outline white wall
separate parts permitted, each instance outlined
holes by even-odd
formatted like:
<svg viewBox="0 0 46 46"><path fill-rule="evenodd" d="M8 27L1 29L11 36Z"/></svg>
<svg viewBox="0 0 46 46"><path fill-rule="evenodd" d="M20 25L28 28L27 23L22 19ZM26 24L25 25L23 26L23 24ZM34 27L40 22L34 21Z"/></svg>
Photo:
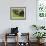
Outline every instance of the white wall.
<svg viewBox="0 0 46 46"><path fill-rule="evenodd" d="M15 26L19 27L19 31L22 32L26 32L24 33L29 32L30 34L30 36L32 36L32 32L33 32L31 28L32 23L33 24L36 24L36 0L0 0L0 34L1 34L5 32L9 32L9 29L8 31L6 30L12 27L17 27ZM26 20L10 20L10 7L26 7Z"/></svg>

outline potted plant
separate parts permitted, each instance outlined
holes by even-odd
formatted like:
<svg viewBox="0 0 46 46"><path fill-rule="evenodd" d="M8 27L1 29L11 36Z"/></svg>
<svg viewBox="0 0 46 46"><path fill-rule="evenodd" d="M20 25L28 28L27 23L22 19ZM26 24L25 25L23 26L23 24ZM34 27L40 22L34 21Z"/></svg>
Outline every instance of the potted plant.
<svg viewBox="0 0 46 46"><path fill-rule="evenodd" d="M44 37L46 33L44 32L36 32L33 34L37 39L38 43L40 43L40 40Z"/></svg>
<svg viewBox="0 0 46 46"><path fill-rule="evenodd" d="M38 29L37 25L32 25L33 28L36 28L37 31Z"/></svg>
<svg viewBox="0 0 46 46"><path fill-rule="evenodd" d="M33 25L31 25L37 29L35 30L44 29L45 29L45 26L41 26Z"/></svg>

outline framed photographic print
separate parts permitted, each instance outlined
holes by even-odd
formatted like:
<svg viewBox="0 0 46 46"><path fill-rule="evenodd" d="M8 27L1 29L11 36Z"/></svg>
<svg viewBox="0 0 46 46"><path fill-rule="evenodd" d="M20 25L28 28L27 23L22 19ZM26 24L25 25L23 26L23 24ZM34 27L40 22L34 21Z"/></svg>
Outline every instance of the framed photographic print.
<svg viewBox="0 0 46 46"><path fill-rule="evenodd" d="M37 0L36 3L37 3L36 6L37 11L36 20L36 24L40 26L41 24L41 26L45 26L46 24L46 0Z"/></svg>
<svg viewBox="0 0 46 46"><path fill-rule="evenodd" d="M10 19L13 20L25 20L26 18L26 7L11 7L10 10Z"/></svg>
<svg viewBox="0 0 46 46"><path fill-rule="evenodd" d="M46 0L37 0L37 14L39 18L46 18Z"/></svg>

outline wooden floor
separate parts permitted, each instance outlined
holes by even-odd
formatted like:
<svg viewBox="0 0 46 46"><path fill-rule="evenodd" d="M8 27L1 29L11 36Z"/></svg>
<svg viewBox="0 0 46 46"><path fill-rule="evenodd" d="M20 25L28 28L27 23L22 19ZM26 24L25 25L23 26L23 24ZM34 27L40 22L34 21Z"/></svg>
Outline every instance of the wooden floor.
<svg viewBox="0 0 46 46"><path fill-rule="evenodd" d="M37 43L32 42L31 44L30 42L30 46L37 46ZM13 42L7 44L9 45L6 46L15 46L15 43L11 43ZM0 46L4 46L4 45L3 41L2 44L0 41ZM40 45L42 46L46 46L46 43L42 44L44 45ZM21 46L23 46L22 44ZM24 44L24 46L25 46L25 45Z"/></svg>

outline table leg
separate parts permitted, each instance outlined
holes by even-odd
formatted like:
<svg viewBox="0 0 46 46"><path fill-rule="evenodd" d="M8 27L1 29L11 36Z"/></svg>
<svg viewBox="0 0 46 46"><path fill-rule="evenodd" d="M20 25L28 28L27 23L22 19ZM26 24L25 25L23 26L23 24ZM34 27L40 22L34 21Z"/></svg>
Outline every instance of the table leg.
<svg viewBox="0 0 46 46"><path fill-rule="evenodd" d="M7 46L7 35L5 35L5 46Z"/></svg>
<svg viewBox="0 0 46 46"><path fill-rule="evenodd" d="M17 35L17 46L18 46L18 33Z"/></svg>

